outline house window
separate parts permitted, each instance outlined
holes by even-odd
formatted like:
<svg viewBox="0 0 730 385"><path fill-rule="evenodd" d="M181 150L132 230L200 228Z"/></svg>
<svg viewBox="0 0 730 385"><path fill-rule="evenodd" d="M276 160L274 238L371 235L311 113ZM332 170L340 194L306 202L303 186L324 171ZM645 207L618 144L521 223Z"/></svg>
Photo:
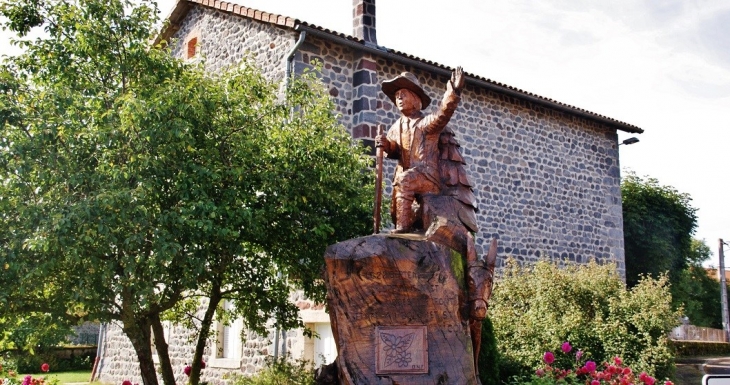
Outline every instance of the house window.
<svg viewBox="0 0 730 385"><path fill-rule="evenodd" d="M312 338L308 338L305 342L303 358L310 361L313 361L316 368L333 362L337 356L337 351L335 342L330 323L310 323L305 325L317 333L318 337Z"/></svg>
<svg viewBox="0 0 730 385"><path fill-rule="evenodd" d="M210 363L212 367L231 368L239 368L242 355L242 338L241 336L243 324L240 318L227 325L221 322L217 323L216 351L214 356ZM223 306L224 310L233 310L233 305L228 301L224 301Z"/></svg>
<svg viewBox="0 0 730 385"><path fill-rule="evenodd" d="M191 38L187 41L186 47L187 49L186 55L186 59L190 59L195 57L197 55L199 46L198 45L198 36Z"/></svg>

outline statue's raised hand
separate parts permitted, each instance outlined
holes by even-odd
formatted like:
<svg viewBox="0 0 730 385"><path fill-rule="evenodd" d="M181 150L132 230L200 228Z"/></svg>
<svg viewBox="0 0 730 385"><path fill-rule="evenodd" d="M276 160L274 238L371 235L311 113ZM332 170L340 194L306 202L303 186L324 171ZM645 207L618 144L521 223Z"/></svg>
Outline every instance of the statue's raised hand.
<svg viewBox="0 0 730 385"><path fill-rule="evenodd" d="M451 79L448 86L458 93L462 90L465 82L465 79L462 67L458 66L452 73Z"/></svg>

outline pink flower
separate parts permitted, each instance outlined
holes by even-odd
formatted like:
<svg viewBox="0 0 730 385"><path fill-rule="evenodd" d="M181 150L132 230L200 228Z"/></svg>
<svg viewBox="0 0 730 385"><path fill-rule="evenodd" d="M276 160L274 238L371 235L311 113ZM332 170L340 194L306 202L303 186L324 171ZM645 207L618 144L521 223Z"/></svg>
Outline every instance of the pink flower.
<svg viewBox="0 0 730 385"><path fill-rule="evenodd" d="M632 372L631 368L627 367L626 366L623 370L623 374L626 375L630 375Z"/></svg>
<svg viewBox="0 0 730 385"><path fill-rule="evenodd" d="M615 355L614 360L613 358L615 364L619 366L622 365L622 359L620 357L616 356Z"/></svg>
<svg viewBox="0 0 730 385"><path fill-rule="evenodd" d="M544 362L548 364L552 364L554 362L555 358L553 353L549 351L546 351L543 357Z"/></svg>
<svg viewBox="0 0 730 385"><path fill-rule="evenodd" d="M569 342L567 341L562 344L561 349L563 352L564 353L569 353L572 349L572 348Z"/></svg>
<svg viewBox="0 0 730 385"><path fill-rule="evenodd" d="M578 350L576 353L576 360L581 360L579 359L583 356L583 352L582 350Z"/></svg>
<svg viewBox="0 0 730 385"><path fill-rule="evenodd" d="M184 374L187 374L185 375L190 376L191 372L192 369L190 365L187 365L184 369Z"/></svg>
<svg viewBox="0 0 730 385"><path fill-rule="evenodd" d="M44 363L41 366L41 370L44 372L48 372L50 368L49 365L50 364Z"/></svg>
<svg viewBox="0 0 730 385"><path fill-rule="evenodd" d="M597 380L592 380L590 384L591 385L600 385L600 382Z"/></svg>
<svg viewBox="0 0 730 385"><path fill-rule="evenodd" d="M132 385L132 382L128 380L124 380L122 383L122 385Z"/></svg>
<svg viewBox="0 0 730 385"><path fill-rule="evenodd" d="M675 385L670 381L665 381L664 385Z"/></svg>
<svg viewBox="0 0 730 385"><path fill-rule="evenodd" d="M545 375L545 371L542 369L537 369L536 371L536 375L539 377L543 377Z"/></svg>
<svg viewBox="0 0 730 385"><path fill-rule="evenodd" d="M596 369L596 363L593 361L587 361L584 366L586 371L590 373L595 371Z"/></svg>
<svg viewBox="0 0 730 385"><path fill-rule="evenodd" d="M32 377L30 375L26 375L28 376L25 376L23 381L22 384L23 385L30 385L32 380Z"/></svg>

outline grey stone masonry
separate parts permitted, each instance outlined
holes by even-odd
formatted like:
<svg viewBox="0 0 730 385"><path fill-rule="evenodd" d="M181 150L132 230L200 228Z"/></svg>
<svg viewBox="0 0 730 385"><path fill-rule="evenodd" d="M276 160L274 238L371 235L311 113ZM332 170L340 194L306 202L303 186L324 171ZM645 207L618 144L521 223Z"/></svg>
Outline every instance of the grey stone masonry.
<svg viewBox="0 0 730 385"><path fill-rule="evenodd" d="M262 336L252 332L244 331L241 337L243 341L240 352L240 357L236 360L235 365L217 365L215 359L217 338L221 338L212 329L212 334L207 342L203 358L207 365L205 369L201 371L201 382L207 382L213 385L228 385L231 381L231 374L242 375L253 375L265 366L266 358L273 354L274 329L269 327L267 336ZM113 322L104 326L98 371L99 375L98 381L109 384L120 384L125 380L129 380L133 383L142 383L139 366L133 346L127 336L123 333L121 325ZM184 369L191 361L194 354L196 335L190 330L180 326L165 323L166 339L169 346L169 355L176 382L180 384L186 383L188 378L184 373ZM298 335L296 330L286 334L282 343L296 344L295 340ZM204 313L205 300L197 311L200 318ZM159 374L157 379L161 382Z"/></svg>

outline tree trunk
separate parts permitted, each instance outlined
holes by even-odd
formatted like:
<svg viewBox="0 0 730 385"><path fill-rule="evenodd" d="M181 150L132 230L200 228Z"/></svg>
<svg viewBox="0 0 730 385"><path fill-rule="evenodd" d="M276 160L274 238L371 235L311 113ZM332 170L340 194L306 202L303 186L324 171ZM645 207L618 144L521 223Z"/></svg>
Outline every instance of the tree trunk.
<svg viewBox="0 0 730 385"><path fill-rule="evenodd" d="M192 364L191 373L189 380L189 385L198 385L200 379L200 375L202 358L207 340L209 335L216 309L222 298L220 282L214 282L210 292L208 305L203 319L201 323ZM215 347L212 351L212 356L216 355Z"/></svg>
<svg viewBox="0 0 730 385"><path fill-rule="evenodd" d="M132 343L138 358L143 385L158 385L155 367L152 357L151 342L151 327L150 320L147 316L143 317L138 316L136 317L125 317L123 330Z"/></svg>
<svg viewBox="0 0 730 385"><path fill-rule="evenodd" d="M158 356L161 374L165 385L175 385L175 378L169 357L168 345L164 335L164 330L159 314L153 314L150 318L153 334L154 334L155 346Z"/></svg>

